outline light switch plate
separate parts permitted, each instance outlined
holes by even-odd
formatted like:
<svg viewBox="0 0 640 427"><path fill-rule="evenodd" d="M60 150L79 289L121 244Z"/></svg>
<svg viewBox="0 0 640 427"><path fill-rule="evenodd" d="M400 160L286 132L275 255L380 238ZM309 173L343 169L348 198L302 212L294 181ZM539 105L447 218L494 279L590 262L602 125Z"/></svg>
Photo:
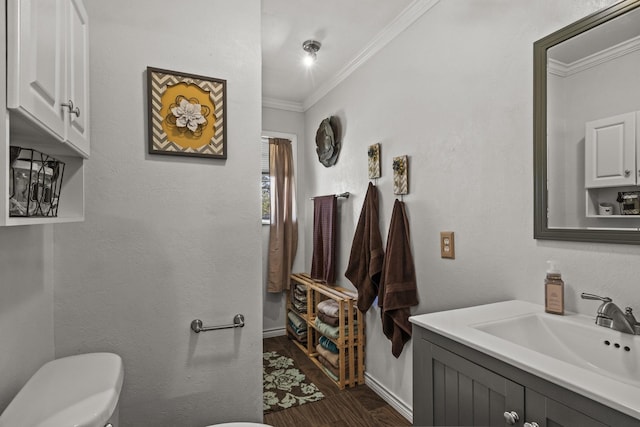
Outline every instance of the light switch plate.
<svg viewBox="0 0 640 427"><path fill-rule="evenodd" d="M444 231L440 233L441 253L441 258L446 258L455 259L455 251L454 236L454 232L450 231Z"/></svg>

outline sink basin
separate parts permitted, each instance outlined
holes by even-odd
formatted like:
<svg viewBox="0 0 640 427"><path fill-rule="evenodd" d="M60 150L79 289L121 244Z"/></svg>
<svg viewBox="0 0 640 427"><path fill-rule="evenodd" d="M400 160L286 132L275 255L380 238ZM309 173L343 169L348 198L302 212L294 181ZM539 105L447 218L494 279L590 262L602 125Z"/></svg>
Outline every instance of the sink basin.
<svg viewBox="0 0 640 427"><path fill-rule="evenodd" d="M476 329L559 360L616 378L621 381L640 387L640 345L635 336L622 333L594 325L592 319L586 319L579 316L559 317L542 314L531 314L502 320L471 325Z"/></svg>
<svg viewBox="0 0 640 427"><path fill-rule="evenodd" d="M107 353L89 353L56 359L42 366L30 379L15 397L0 416L0 427L28 426L41 427L67 426L74 427L102 427L110 418L116 409L122 385L124 372L121 358L117 354Z"/></svg>
<svg viewBox="0 0 640 427"><path fill-rule="evenodd" d="M627 334L596 325L594 316L567 313L563 316L545 313L544 306L523 301L513 300L446 311L418 315L410 317L411 322L421 327L458 342L541 378L580 394L640 420L640 335Z"/></svg>

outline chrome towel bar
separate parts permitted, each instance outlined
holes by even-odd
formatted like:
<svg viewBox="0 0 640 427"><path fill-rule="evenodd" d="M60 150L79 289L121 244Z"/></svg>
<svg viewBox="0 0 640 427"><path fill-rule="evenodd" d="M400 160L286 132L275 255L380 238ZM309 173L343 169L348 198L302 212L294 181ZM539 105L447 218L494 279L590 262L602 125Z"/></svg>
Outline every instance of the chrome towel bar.
<svg viewBox="0 0 640 427"><path fill-rule="evenodd" d="M199 319L196 319L191 322L191 330L196 333L204 332L209 331L215 330L235 328L240 327L244 327L244 316L241 314L236 314L233 320L233 324L222 325L218 326L203 326L203 322Z"/></svg>

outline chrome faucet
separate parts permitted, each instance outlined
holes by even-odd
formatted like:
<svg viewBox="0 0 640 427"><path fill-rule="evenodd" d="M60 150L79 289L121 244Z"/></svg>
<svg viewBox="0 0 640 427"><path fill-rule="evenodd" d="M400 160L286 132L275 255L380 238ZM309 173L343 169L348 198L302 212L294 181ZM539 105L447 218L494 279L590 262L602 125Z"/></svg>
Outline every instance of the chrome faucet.
<svg viewBox="0 0 640 427"><path fill-rule="evenodd" d="M615 304L613 303L611 298L607 297L602 297L597 295L586 293L581 294L582 299L595 300L603 301L602 302L598 309L595 324L625 333L640 335L640 326L632 312L632 307L626 307L624 312Z"/></svg>

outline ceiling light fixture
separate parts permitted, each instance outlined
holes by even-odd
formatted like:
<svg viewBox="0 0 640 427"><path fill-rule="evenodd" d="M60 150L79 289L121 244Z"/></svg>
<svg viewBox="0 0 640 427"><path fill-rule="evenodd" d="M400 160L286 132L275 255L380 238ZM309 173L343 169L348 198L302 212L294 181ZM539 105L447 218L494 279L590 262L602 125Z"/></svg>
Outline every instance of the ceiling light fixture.
<svg viewBox="0 0 640 427"><path fill-rule="evenodd" d="M303 61L306 66L310 66L314 64L316 60L317 56L317 52L318 52L321 46L321 42L314 40L307 40L302 44L303 50L307 53L304 58Z"/></svg>

